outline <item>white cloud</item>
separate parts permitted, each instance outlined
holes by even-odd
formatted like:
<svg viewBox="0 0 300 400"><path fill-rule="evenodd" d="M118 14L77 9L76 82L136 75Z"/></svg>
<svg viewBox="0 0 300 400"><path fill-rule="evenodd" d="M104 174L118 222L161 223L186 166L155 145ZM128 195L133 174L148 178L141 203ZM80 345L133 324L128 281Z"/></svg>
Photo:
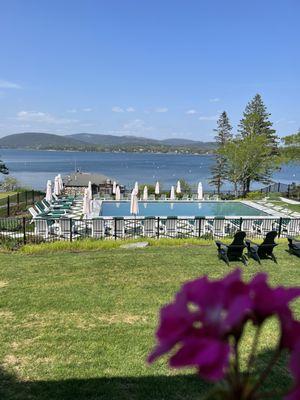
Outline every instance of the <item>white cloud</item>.
<svg viewBox="0 0 300 400"><path fill-rule="evenodd" d="M197 114L197 111L194 109L190 109L186 111L186 114L193 115L193 114Z"/></svg>
<svg viewBox="0 0 300 400"><path fill-rule="evenodd" d="M130 121L123 124L123 129L127 131L134 131L142 129L146 128L145 127L145 122L141 119L136 119L131 121Z"/></svg>
<svg viewBox="0 0 300 400"><path fill-rule="evenodd" d="M273 123L275 124L279 124L283 123L292 124L296 123L296 120L288 120L285 118L280 118Z"/></svg>
<svg viewBox="0 0 300 400"><path fill-rule="evenodd" d="M72 119L62 118L54 116L48 113L41 112L35 111L21 111L17 113L17 120L21 121L34 122L53 124L68 124L78 122L78 120Z"/></svg>
<svg viewBox="0 0 300 400"><path fill-rule="evenodd" d="M125 111L130 112L135 112L135 109L133 107L129 107L125 109L127 110Z"/></svg>
<svg viewBox="0 0 300 400"><path fill-rule="evenodd" d="M144 120L140 119L134 119L123 124L120 131L123 135L127 134L128 135L141 135L145 134L146 135L153 131L153 127L147 125Z"/></svg>
<svg viewBox="0 0 300 400"><path fill-rule="evenodd" d="M125 112L124 111L124 109L118 106L114 106L113 108L112 106L112 112L121 113Z"/></svg>
<svg viewBox="0 0 300 400"><path fill-rule="evenodd" d="M73 108L75 109L70 109L66 111L69 113L77 113L77 109Z"/></svg>
<svg viewBox="0 0 300 400"><path fill-rule="evenodd" d="M5 89L21 89L21 86L19 84L5 80L0 79L0 88Z"/></svg>
<svg viewBox="0 0 300 400"><path fill-rule="evenodd" d="M169 110L168 109L167 107L158 107L160 108L156 108L154 111L158 113L165 113Z"/></svg>
<svg viewBox="0 0 300 400"><path fill-rule="evenodd" d="M218 115L214 115L216 116L200 116L198 119L201 121L214 121L218 120Z"/></svg>
<svg viewBox="0 0 300 400"><path fill-rule="evenodd" d="M285 118L281 118L277 120L276 119L275 124L280 124L280 123L285 121Z"/></svg>
<svg viewBox="0 0 300 400"><path fill-rule="evenodd" d="M208 100L210 101L209 102L213 103L221 101L220 100L220 98L212 98Z"/></svg>
<svg viewBox="0 0 300 400"><path fill-rule="evenodd" d="M89 112L93 111L93 109L88 107L87 108L83 108L82 111L85 112Z"/></svg>

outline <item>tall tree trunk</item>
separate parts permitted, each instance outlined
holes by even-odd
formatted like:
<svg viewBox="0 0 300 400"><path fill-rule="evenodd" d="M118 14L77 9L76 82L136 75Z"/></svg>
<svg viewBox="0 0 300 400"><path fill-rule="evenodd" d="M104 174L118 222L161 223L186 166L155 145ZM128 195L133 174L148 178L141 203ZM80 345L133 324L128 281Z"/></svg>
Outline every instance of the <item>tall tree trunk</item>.
<svg viewBox="0 0 300 400"><path fill-rule="evenodd" d="M246 189L246 194L250 192L250 186L251 182L250 178L248 178L246 184L247 182Z"/></svg>
<svg viewBox="0 0 300 400"><path fill-rule="evenodd" d="M234 195L236 199L238 197L237 188L237 182L234 182Z"/></svg>
<svg viewBox="0 0 300 400"><path fill-rule="evenodd" d="M247 182L243 181L243 190L242 188L243 192L243 197L247 196L246 195L246 183Z"/></svg>

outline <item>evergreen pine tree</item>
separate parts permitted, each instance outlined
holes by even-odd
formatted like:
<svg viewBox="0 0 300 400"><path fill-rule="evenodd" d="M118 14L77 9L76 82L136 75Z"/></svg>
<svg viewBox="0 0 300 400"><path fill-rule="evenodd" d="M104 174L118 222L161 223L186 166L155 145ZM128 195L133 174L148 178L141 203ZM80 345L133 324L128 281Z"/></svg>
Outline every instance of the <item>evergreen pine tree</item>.
<svg viewBox="0 0 300 400"><path fill-rule="evenodd" d="M230 124L229 119L225 110L220 116L217 122L217 128L213 130L216 133L215 138L217 145L217 149L215 163L211 169L212 175L212 179L210 180L210 184L216 187L218 195L220 194L220 190L226 178L227 172L226 162L226 158L221 153L222 150L226 143L232 139L232 127Z"/></svg>
<svg viewBox="0 0 300 400"><path fill-rule="evenodd" d="M247 105L243 114L243 117L240 122L238 131L242 139L251 135L255 138L256 135L264 135L267 139L267 146L269 150L269 154L268 157L275 157L279 154L278 145L278 139L275 131L272 127L273 123L269 120L270 114L268 113L260 95L256 94L252 100ZM269 168L251 179L253 180L267 183L273 170L276 166L274 163L274 168ZM245 194L248 193L250 189L251 180L249 176L243 184L243 189Z"/></svg>

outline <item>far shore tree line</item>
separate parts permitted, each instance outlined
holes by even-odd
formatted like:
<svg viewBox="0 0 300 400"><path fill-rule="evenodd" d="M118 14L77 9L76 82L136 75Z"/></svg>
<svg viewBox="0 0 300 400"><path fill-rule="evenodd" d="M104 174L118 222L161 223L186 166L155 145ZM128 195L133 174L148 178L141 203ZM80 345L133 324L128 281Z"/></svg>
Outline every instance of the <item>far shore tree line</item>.
<svg viewBox="0 0 300 400"><path fill-rule="evenodd" d="M286 136L282 139L284 146L279 146L280 142L272 123L270 120L270 116L260 94L256 94L252 100L247 104L241 120L238 126L237 134L232 134L232 127L226 111L222 112L217 122L215 139L217 144L215 162L211 170L212 174L210 184L216 188L219 195L221 193L221 189L225 182L229 182L233 185L236 198L241 190L245 196L249 193L253 182L260 182L264 184L270 184L272 175L275 170L279 169L282 163L291 161L300 162L300 129L293 135ZM15 177L6 177L0 184L0 190L5 191L15 190L19 184ZM0 174L8 175L9 171L4 162L0 160ZM183 189L187 190L188 184L182 178L181 182Z"/></svg>
<svg viewBox="0 0 300 400"><path fill-rule="evenodd" d="M242 191L244 197L250 192L252 182L260 182L264 184L268 184L272 182L271 177L274 172L279 169L281 164L291 160L300 161L300 130L296 135L286 136L283 140L285 147L279 147L279 139L270 119L270 115L267 110L260 95L256 94L254 98L248 103L238 126L237 135L232 134L232 127L226 111L222 112L217 122L217 128L215 129L217 146L215 162L211 170L212 174L210 184L216 187L218 195L222 187L225 182L229 182L233 185L235 196L238 197L238 191Z"/></svg>

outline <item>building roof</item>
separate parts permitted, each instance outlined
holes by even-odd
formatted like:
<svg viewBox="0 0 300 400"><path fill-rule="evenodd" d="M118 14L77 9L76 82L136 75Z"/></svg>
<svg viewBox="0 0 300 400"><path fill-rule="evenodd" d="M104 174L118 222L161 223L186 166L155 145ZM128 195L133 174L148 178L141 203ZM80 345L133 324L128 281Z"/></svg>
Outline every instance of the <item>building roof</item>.
<svg viewBox="0 0 300 400"><path fill-rule="evenodd" d="M94 174L81 172L77 172L75 173L74 173L64 177L63 180L64 186L69 187L87 187L89 183L90 180L92 184L93 185L98 185L107 183L107 181L111 181L111 178L101 174Z"/></svg>

